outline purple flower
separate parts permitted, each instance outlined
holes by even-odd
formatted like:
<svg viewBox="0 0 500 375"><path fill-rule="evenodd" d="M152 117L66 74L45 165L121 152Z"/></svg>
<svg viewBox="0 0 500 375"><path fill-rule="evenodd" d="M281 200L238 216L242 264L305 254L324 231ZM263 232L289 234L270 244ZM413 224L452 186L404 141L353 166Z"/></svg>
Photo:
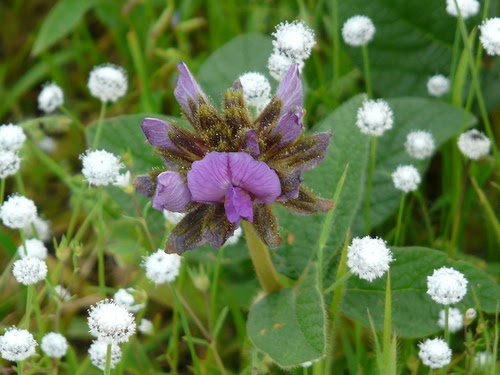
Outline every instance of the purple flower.
<svg viewBox="0 0 500 375"><path fill-rule="evenodd" d="M215 247L221 247L238 227L241 219L252 223L258 236L270 247L277 247L282 241L277 220L271 208L272 203L279 203L295 214L304 215L327 211L333 207L333 202L319 198L302 184L302 172L312 169L325 157L332 132L305 135L302 120L305 112L302 107L302 88L297 65L292 65L282 81L275 95L257 118L252 119L246 106L240 82L236 81L232 88L225 93L221 115L216 111L184 63L178 65L180 74L175 95L195 132L181 128L175 124L152 118L145 118L141 127L147 139L168 169L152 171L135 179L134 184L138 192L153 199L153 209L187 213L183 220L174 228L166 244L165 251L181 253L208 242Z"/></svg>

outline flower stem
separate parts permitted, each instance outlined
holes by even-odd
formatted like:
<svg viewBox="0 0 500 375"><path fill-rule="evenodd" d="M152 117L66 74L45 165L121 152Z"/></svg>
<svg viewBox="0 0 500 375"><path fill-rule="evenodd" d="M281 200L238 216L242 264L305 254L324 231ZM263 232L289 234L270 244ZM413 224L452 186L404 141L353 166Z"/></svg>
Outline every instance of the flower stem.
<svg viewBox="0 0 500 375"><path fill-rule="evenodd" d="M445 340L448 345L450 345L449 325L449 309L450 309L449 305L446 305L444 310L445 312L445 323L444 332Z"/></svg>
<svg viewBox="0 0 500 375"><path fill-rule="evenodd" d="M101 137L103 121L106 110L106 102L102 101L104 102L101 102L101 106L100 113L97 126L97 130L95 136L92 146L92 150L96 150L99 144L100 138Z"/></svg>
<svg viewBox="0 0 500 375"><path fill-rule="evenodd" d="M432 249L434 246L434 238L435 240L434 230L432 226L429 213L426 205L425 200L420 190L416 190L415 195L421 207L422 213L423 219L424 217L424 222L429 239L429 245Z"/></svg>
<svg viewBox="0 0 500 375"><path fill-rule="evenodd" d="M259 281L264 291L268 294L281 290L283 287L278 277L278 274L275 268L266 245L258 238L251 224L243 219L242 224L246 237L247 244L254 267Z"/></svg>
<svg viewBox="0 0 500 375"><path fill-rule="evenodd" d="M83 131L85 130L85 126L83 124L69 109L62 105L58 107L64 114L70 118L77 127L78 129Z"/></svg>
<svg viewBox="0 0 500 375"><path fill-rule="evenodd" d="M0 179L0 205L2 205L3 204L5 192L6 180L7 179L4 178Z"/></svg>
<svg viewBox="0 0 500 375"><path fill-rule="evenodd" d="M112 344L108 344L107 346L106 357L106 362L104 372L105 375L110 375L111 373L111 360Z"/></svg>
<svg viewBox="0 0 500 375"><path fill-rule="evenodd" d="M388 271L387 274L386 291L385 295L384 316L383 341L382 342L383 364L385 373L389 375L390 371L388 370L395 366L391 363L391 346L392 324L392 307L391 286L390 271Z"/></svg>
<svg viewBox="0 0 500 375"><path fill-rule="evenodd" d="M17 364L17 374L19 375L23 375L23 365L24 365L23 361L18 361Z"/></svg>
<svg viewBox="0 0 500 375"><path fill-rule="evenodd" d="M104 255L103 234L104 229L103 210L103 186L99 186L98 191L98 204L99 208L98 217L98 234L97 232L98 240L98 269L99 287L103 298L107 297L106 296L105 275Z"/></svg>
<svg viewBox="0 0 500 375"><path fill-rule="evenodd" d="M32 312L33 303L34 285L31 284L27 286L27 297L26 308L24 325L27 330L29 330L30 326L31 310Z"/></svg>
<svg viewBox="0 0 500 375"><path fill-rule="evenodd" d="M406 196L404 192L403 192L401 196L401 198L398 213L396 229L394 243L395 246L398 246L400 240L401 234L402 220L405 202L405 198Z"/></svg>
<svg viewBox="0 0 500 375"><path fill-rule="evenodd" d="M363 57L363 61L365 80L366 90L368 94L369 98L373 98L373 94L371 82L370 70L370 66L368 52L367 47L368 46L364 45L361 48Z"/></svg>
<svg viewBox="0 0 500 375"><path fill-rule="evenodd" d="M339 31L340 29L338 17L338 0L332 0L331 5L331 12L333 24L332 29L333 58L333 81L334 85L337 84L340 74L340 35Z"/></svg>
<svg viewBox="0 0 500 375"><path fill-rule="evenodd" d="M367 184L365 202L365 234L368 235L370 234L370 214L371 194L373 178L374 171L375 167L376 153L377 141L377 137L372 137L371 144L370 159L370 163L369 167Z"/></svg>

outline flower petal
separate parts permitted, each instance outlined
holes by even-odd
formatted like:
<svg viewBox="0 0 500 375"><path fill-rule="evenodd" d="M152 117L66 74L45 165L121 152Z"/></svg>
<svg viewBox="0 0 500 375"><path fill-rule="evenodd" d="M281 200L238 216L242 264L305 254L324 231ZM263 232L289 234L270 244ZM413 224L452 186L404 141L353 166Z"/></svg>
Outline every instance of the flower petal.
<svg viewBox="0 0 500 375"><path fill-rule="evenodd" d="M241 218L245 219L250 222L254 221L253 220L253 215L252 200L248 192L238 187L234 187L231 185L229 185L226 195L224 204L225 210L228 220L232 223L237 223Z"/></svg>
<svg viewBox="0 0 500 375"><path fill-rule="evenodd" d="M152 146L157 147L163 147L175 151L180 150L173 144L168 135L169 131L173 130L172 125L162 120L154 118L145 118L141 124L141 127L147 139Z"/></svg>
<svg viewBox="0 0 500 375"><path fill-rule="evenodd" d="M244 149L250 152L250 153L254 158L258 158L260 155L260 150L257 135L255 130L254 129L250 129L245 131L244 145Z"/></svg>
<svg viewBox="0 0 500 375"><path fill-rule="evenodd" d="M282 194L278 197L277 201L285 201L289 199L294 199L298 197L300 184L304 181L301 175L302 173L301 168L297 168L291 171L281 172L277 172L280 179Z"/></svg>
<svg viewBox="0 0 500 375"><path fill-rule="evenodd" d="M272 129L269 136L271 137L279 134L281 137L277 146L280 148L289 144L296 140L302 133L304 129L302 122L302 118L304 113L303 109L299 107L295 111L291 110L284 114L279 120L277 126Z"/></svg>
<svg viewBox="0 0 500 375"><path fill-rule="evenodd" d="M191 192L194 201L206 203L223 203L226 192L230 182L230 175L228 159L228 153L211 152L204 157L201 161L195 161L187 175L188 188Z"/></svg>
<svg viewBox="0 0 500 375"><path fill-rule="evenodd" d="M281 109L280 114L282 115L288 113L289 111L302 106L302 84L299 75L299 69L298 64L292 64L289 69L285 75L278 88L277 92L277 96L281 101Z"/></svg>
<svg viewBox="0 0 500 375"><path fill-rule="evenodd" d="M177 67L180 73L174 95L183 108L187 116L193 121L195 117L195 113L199 107L199 103L200 99L206 103L208 103L208 99L184 62L181 62Z"/></svg>
<svg viewBox="0 0 500 375"><path fill-rule="evenodd" d="M184 180L184 176L177 172L167 171L158 175L156 193L153 199L153 208L161 211L166 210L176 212L183 212L191 201L191 194Z"/></svg>
<svg viewBox="0 0 500 375"><path fill-rule="evenodd" d="M134 187L137 192L142 195L148 198L150 198L154 195L156 186L156 182L155 181L151 176L146 174L147 175L140 175L135 178L133 182Z"/></svg>

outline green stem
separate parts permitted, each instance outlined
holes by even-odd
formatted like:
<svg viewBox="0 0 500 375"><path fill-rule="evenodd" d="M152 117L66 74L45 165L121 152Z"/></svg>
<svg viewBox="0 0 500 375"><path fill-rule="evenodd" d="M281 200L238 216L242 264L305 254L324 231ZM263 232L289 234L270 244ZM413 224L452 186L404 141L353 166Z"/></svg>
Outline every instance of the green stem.
<svg viewBox="0 0 500 375"><path fill-rule="evenodd" d="M19 375L23 375L23 365L24 365L23 361L18 361L17 364L17 374Z"/></svg>
<svg viewBox="0 0 500 375"><path fill-rule="evenodd" d="M104 375L110 375L111 373L111 358L112 348L112 344L108 344L107 346L106 357L106 362L104 371Z"/></svg>
<svg viewBox="0 0 500 375"><path fill-rule="evenodd" d="M6 180L7 179L3 178L1 179L0 180L0 205L2 205L4 200L5 190L6 184Z"/></svg>
<svg viewBox="0 0 500 375"><path fill-rule="evenodd" d="M383 339L382 346L384 371L388 374L390 372L389 369L393 367L390 362L391 362L391 346L392 324L392 307L391 284L390 271L388 271L387 274L386 291L385 295L384 318Z"/></svg>
<svg viewBox="0 0 500 375"><path fill-rule="evenodd" d="M394 246L398 246L400 241L402 224L402 220L406 196L404 192L401 195L400 203L398 212L396 229L394 242Z"/></svg>
<svg viewBox="0 0 500 375"><path fill-rule="evenodd" d="M31 329L30 328L30 321L33 304L34 285L31 284L27 286L27 298L26 309L24 325L27 330Z"/></svg>
<svg viewBox="0 0 500 375"><path fill-rule="evenodd" d="M85 187L82 186L79 190L76 197L75 206L72 213L68 227L66 235L66 238L69 239L73 236L74 228L75 230L76 221L79 215L81 206L83 200L84 192Z"/></svg>
<svg viewBox="0 0 500 375"><path fill-rule="evenodd" d="M463 173L462 183L461 183L455 210L453 213L453 220L451 236L449 244L448 255L451 259L455 256L456 248L455 244L457 239L460 226L460 223L462 207L467 182L467 178L471 163L469 160L467 163Z"/></svg>
<svg viewBox="0 0 500 375"><path fill-rule="evenodd" d="M103 186L99 186L98 191L98 204L99 208L98 217L98 234L97 232L98 240L98 270L99 286L102 297L105 298L106 296L105 275L104 252L104 246L103 242L104 232L103 207Z"/></svg>
<svg viewBox="0 0 500 375"><path fill-rule="evenodd" d="M323 295L325 295L325 296L336 289L338 287L341 285L342 285L353 275L351 271L348 271L337 280L331 285L326 289L323 291Z"/></svg>
<svg viewBox="0 0 500 375"><path fill-rule="evenodd" d="M15 175L16 184L20 194L24 196L25 196L25 191L24 184L22 180L22 177L20 172L17 172Z"/></svg>
<svg viewBox="0 0 500 375"><path fill-rule="evenodd" d="M457 69L457 62L459 54L460 44L460 28L458 20L457 21L455 33L453 49L451 65L450 82L452 82L453 87L455 84L455 77ZM454 90L454 86L450 91L450 97L451 97Z"/></svg>
<svg viewBox="0 0 500 375"><path fill-rule="evenodd" d="M481 205L492 228L498 245L500 245L500 224L497 218L494 210L488 200L486 194L481 190L474 177L470 176L470 179L475 190L479 198Z"/></svg>
<svg viewBox="0 0 500 375"><path fill-rule="evenodd" d="M371 194L373 178L374 171L375 167L376 155L377 141L377 137L372 137L371 141L370 160L368 175L365 202L365 234L368 235L370 234L370 214Z"/></svg>
<svg viewBox="0 0 500 375"><path fill-rule="evenodd" d="M444 310L445 314L445 321L444 334L445 340L448 345L450 345L450 341L449 322L449 312L450 308L449 305L446 305Z"/></svg>
<svg viewBox="0 0 500 375"><path fill-rule="evenodd" d="M373 94L371 82L370 68L369 57L367 47L368 46L364 45L361 48L362 51L363 61L365 80L366 90L368 94L369 98L373 98Z"/></svg>
<svg viewBox="0 0 500 375"><path fill-rule="evenodd" d="M426 227L426 231L428 235L429 239L429 245L432 249L434 246L434 241L435 239L434 230L431 223L429 212L428 212L426 203L422 193L421 194L420 190L416 190L414 194L417 198L421 207L422 213L422 215L424 219L424 223Z"/></svg>
<svg viewBox="0 0 500 375"><path fill-rule="evenodd" d="M35 292L32 297L33 297L33 307L35 314L36 320L38 327L38 334L40 340L43 337L44 333L44 323L42 319L40 305L38 297L38 294ZM32 288L35 288L34 284Z"/></svg>
<svg viewBox="0 0 500 375"><path fill-rule="evenodd" d="M283 287L279 280L278 275L273 263L268 249L266 246L257 236L252 225L243 219L242 225L245 235L250 255L259 281L264 291L268 294L281 290Z"/></svg>
<svg viewBox="0 0 500 375"><path fill-rule="evenodd" d="M83 124L69 109L64 106L59 106L59 109L67 116L68 116L77 127L79 130L83 131L85 130L85 126Z"/></svg>
<svg viewBox="0 0 500 375"><path fill-rule="evenodd" d="M338 13L338 0L332 0L331 2L332 22L333 20L332 31L333 57L333 84L336 85L340 76L340 29Z"/></svg>
<svg viewBox="0 0 500 375"><path fill-rule="evenodd" d="M217 303L217 298L220 272L223 255L224 247L222 247L219 251L217 259L217 263L215 265L213 276L210 287L210 308L209 310L210 314L209 318L211 323L210 328L211 332L213 332L215 322L215 318Z"/></svg>
<svg viewBox="0 0 500 375"><path fill-rule="evenodd" d="M92 146L92 150L96 150L98 147L102 131L103 121L105 115L106 109L106 102L102 101L104 102L101 102L101 106L100 113L97 126L97 130L95 136Z"/></svg>

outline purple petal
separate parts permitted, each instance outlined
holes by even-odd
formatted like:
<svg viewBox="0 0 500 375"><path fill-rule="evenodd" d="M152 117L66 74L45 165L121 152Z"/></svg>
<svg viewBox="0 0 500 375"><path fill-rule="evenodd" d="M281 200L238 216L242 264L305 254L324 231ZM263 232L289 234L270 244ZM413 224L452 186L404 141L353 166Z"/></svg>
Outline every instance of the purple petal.
<svg viewBox="0 0 500 375"><path fill-rule="evenodd" d="M245 131L245 141L244 139L245 144L244 149L249 151L251 155L255 158L258 158L260 155L260 150L258 141L256 131L252 129L250 129Z"/></svg>
<svg viewBox="0 0 500 375"><path fill-rule="evenodd" d="M171 141L167 133L174 128L168 123L162 120L153 118L145 118L141 124L141 127L149 142L152 146L157 147L163 147L175 151L179 150Z"/></svg>
<svg viewBox="0 0 500 375"><path fill-rule="evenodd" d="M292 64L280 84L277 91L277 97L282 101L281 112L280 110L281 115L288 113L289 111L302 106L302 84L299 75L299 71L298 64Z"/></svg>
<svg viewBox="0 0 500 375"><path fill-rule="evenodd" d="M279 142L278 147L282 147L291 143L297 139L300 136L304 129L303 125L301 120L302 120L304 114L304 110L300 107L295 111L290 110L286 113L280 118L278 123L276 127L272 129L270 135L273 136L277 134L281 134L283 136Z"/></svg>
<svg viewBox="0 0 500 375"><path fill-rule="evenodd" d="M223 203L227 188L230 184L230 174L227 153L211 152L204 157L201 161L195 161L187 175L188 187L191 192L194 201L209 203Z"/></svg>
<svg viewBox="0 0 500 375"><path fill-rule="evenodd" d="M175 212L183 212L191 201L191 194L186 184L183 177L180 173L169 171L158 174L157 181L158 185L157 186L156 193L153 199L153 208L163 211L163 210L167 210Z"/></svg>
<svg viewBox="0 0 500 375"><path fill-rule="evenodd" d="M230 184L226 194L224 206L228 220L232 223L238 222L241 218L245 219L250 222L254 221L253 220L253 214L252 201L250 196L248 192L238 187L234 187Z"/></svg>
<svg viewBox="0 0 500 375"><path fill-rule="evenodd" d="M192 108L190 104L195 106L195 110L197 110L199 105L199 100L200 96L207 104L208 101L206 96L197 82L183 61L177 67L180 73L178 80L177 85L174 91L174 95L179 103L184 109L187 115L193 120L195 114L191 110Z"/></svg>
<svg viewBox="0 0 500 375"><path fill-rule="evenodd" d="M148 198L151 198L154 194L154 193L156 186L156 182L154 181L150 175L138 175L134 180L133 184L137 192L142 195Z"/></svg>

